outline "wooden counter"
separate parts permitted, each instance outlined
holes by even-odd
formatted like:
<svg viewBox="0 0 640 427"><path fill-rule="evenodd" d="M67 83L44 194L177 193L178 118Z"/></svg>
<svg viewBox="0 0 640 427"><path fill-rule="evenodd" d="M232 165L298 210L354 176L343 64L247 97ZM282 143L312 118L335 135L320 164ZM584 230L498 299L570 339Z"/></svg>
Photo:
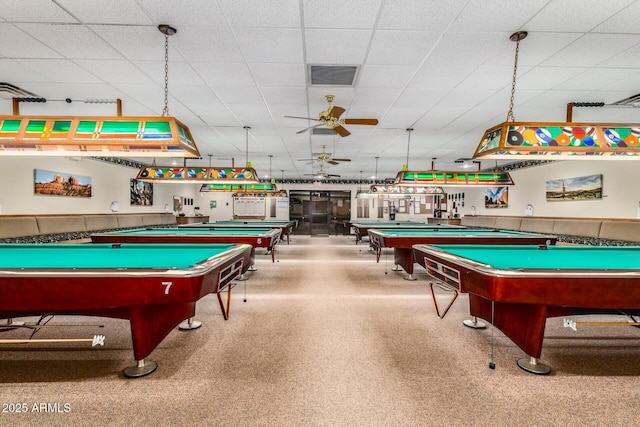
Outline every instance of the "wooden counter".
<svg viewBox="0 0 640 427"><path fill-rule="evenodd" d="M176 219L177 224L189 224L196 223L209 222L209 216L177 216Z"/></svg>

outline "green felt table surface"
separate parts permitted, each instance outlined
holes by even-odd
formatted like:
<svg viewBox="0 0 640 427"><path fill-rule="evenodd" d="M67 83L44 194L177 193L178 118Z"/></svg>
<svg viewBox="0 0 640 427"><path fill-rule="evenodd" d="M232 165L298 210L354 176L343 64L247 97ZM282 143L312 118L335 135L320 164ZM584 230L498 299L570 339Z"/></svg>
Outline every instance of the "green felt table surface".
<svg viewBox="0 0 640 427"><path fill-rule="evenodd" d="M200 236L204 235L219 236L239 235L248 236L265 236L273 233L273 229L269 228L230 228L218 229L196 228L161 228L139 229L126 230L104 233L106 235L134 236L138 235L143 236L152 236L175 235L183 236L196 235Z"/></svg>
<svg viewBox="0 0 640 427"><path fill-rule="evenodd" d="M2 244L0 248L0 270L5 269L145 269L153 268L172 269L181 269L188 268L213 257L221 255L237 247L232 244L83 244Z"/></svg>
<svg viewBox="0 0 640 427"><path fill-rule="evenodd" d="M435 237L442 236L452 237L459 236L471 236L484 237L499 236L503 237L507 236L520 237L531 236L529 237L542 236L541 234L525 232L505 230L475 229L458 229L454 228L432 229L412 229L400 228L396 229L390 228L376 229L370 231L378 234L388 236L396 236L400 237L405 236L431 236Z"/></svg>
<svg viewBox="0 0 640 427"><path fill-rule="evenodd" d="M566 269L589 270L627 270L640 269L640 246L547 246L531 245L433 245L433 247L459 257L468 259L500 269L550 269L562 270Z"/></svg>

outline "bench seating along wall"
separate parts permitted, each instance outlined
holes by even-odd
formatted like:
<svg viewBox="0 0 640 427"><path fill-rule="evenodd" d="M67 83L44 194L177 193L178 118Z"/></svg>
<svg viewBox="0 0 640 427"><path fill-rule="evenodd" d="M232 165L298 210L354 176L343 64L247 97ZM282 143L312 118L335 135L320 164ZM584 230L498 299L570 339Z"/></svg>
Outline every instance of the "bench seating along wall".
<svg viewBox="0 0 640 427"><path fill-rule="evenodd" d="M512 230L554 235L558 237L558 241L564 243L588 245L619 246L640 245L640 221L627 221L616 219L609 220L605 219L579 218L567 219L561 218L512 217L504 216L464 216L461 221L461 225L476 228L484 228Z"/></svg>
<svg viewBox="0 0 640 427"><path fill-rule="evenodd" d="M174 215L170 213L151 213L147 214L106 214L68 215L0 216L0 243L46 243L88 239L92 233L144 227L170 227L176 225L176 220Z"/></svg>

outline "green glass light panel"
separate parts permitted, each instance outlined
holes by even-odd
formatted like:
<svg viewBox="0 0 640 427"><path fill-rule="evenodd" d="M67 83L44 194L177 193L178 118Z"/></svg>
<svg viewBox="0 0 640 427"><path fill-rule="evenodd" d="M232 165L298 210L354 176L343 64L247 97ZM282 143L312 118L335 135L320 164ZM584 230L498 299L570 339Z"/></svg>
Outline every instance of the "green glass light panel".
<svg viewBox="0 0 640 427"><path fill-rule="evenodd" d="M64 117L0 116L0 155L10 155L27 156L31 155L92 156L100 155L130 157L142 156L147 157L199 157L200 154L187 127L172 117Z"/></svg>

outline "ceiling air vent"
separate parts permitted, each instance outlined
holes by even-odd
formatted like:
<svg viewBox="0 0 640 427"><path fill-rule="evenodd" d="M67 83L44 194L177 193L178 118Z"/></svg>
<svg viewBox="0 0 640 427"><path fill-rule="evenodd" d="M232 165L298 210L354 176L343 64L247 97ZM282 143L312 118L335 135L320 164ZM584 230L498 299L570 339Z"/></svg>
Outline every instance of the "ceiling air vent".
<svg viewBox="0 0 640 427"><path fill-rule="evenodd" d="M309 68L309 82L310 86L322 85L339 86L354 86L357 74L358 68L357 66L350 66L346 65L334 66L310 65Z"/></svg>
<svg viewBox="0 0 640 427"><path fill-rule="evenodd" d="M332 128L328 128L324 127L326 128L313 128L312 131L312 135L324 135L335 136L336 134L335 130Z"/></svg>

